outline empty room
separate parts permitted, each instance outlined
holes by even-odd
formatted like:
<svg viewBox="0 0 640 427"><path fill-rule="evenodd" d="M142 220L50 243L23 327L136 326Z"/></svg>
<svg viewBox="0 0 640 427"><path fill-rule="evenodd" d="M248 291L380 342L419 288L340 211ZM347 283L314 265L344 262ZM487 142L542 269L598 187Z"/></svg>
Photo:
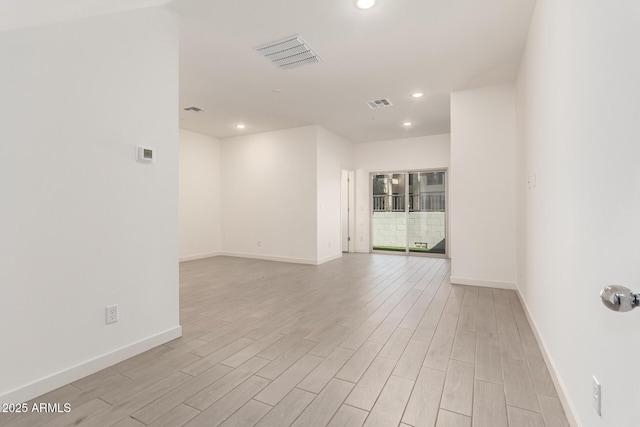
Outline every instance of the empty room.
<svg viewBox="0 0 640 427"><path fill-rule="evenodd" d="M598 0L235 0L21 0L0 3L0 426L174 426L637 427L640 386L632 374L639 358L640 252L640 144L640 83L640 4L630 0L608 3Z"/></svg>

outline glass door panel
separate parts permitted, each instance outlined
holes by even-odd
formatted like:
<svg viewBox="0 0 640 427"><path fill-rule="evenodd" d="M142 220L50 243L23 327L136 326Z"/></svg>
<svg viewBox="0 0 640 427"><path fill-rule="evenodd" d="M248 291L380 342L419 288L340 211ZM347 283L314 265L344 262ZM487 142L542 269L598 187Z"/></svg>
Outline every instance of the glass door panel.
<svg viewBox="0 0 640 427"><path fill-rule="evenodd" d="M374 250L381 250L406 252L407 248L406 231L406 222L405 201L406 195L405 178L405 174L374 174L372 177L372 204L373 208L372 219L372 245Z"/></svg>
<svg viewBox="0 0 640 427"><path fill-rule="evenodd" d="M446 253L446 245L445 234L446 228L445 171L436 171L434 172L417 172L408 174L408 195L409 199L407 221L407 230L408 248L410 252L444 254Z"/></svg>

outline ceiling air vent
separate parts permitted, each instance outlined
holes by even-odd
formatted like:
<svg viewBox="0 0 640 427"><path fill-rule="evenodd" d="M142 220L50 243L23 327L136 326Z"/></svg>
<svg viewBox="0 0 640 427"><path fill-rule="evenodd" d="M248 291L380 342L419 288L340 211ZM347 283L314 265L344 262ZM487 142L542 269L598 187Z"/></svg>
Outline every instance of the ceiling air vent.
<svg viewBox="0 0 640 427"><path fill-rule="evenodd" d="M188 111L198 113L206 111L202 109L194 106L192 106L184 108L185 111Z"/></svg>
<svg viewBox="0 0 640 427"><path fill-rule="evenodd" d="M289 69L308 64L320 62L320 58L306 43L300 36L295 35L290 37L254 48L255 51L263 55L281 69Z"/></svg>
<svg viewBox="0 0 640 427"><path fill-rule="evenodd" d="M390 99L382 98L384 99L380 99L367 102L368 106L372 109L375 109L387 107L394 105L388 100Z"/></svg>

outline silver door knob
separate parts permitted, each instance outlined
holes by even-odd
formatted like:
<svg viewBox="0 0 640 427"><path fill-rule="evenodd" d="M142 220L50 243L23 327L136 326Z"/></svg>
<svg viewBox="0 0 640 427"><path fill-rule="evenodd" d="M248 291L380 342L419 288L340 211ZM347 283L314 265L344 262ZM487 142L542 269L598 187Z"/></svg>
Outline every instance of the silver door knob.
<svg viewBox="0 0 640 427"><path fill-rule="evenodd" d="M629 311L640 305L640 294L632 292L631 290L622 286L612 285L605 288L601 291L600 296L604 305L611 310L615 311L624 312Z"/></svg>

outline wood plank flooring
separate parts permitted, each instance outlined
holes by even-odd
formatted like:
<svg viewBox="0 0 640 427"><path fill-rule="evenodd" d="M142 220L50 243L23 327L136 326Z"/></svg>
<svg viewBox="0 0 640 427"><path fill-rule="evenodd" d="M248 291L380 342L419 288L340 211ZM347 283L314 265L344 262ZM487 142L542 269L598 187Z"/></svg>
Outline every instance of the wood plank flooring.
<svg viewBox="0 0 640 427"><path fill-rule="evenodd" d="M182 337L40 397L35 402L70 403L73 411L67 414L0 415L0 425L7 426L304 426L394 426L431 427L458 426L481 427L568 426L551 378L516 294L512 291L450 285L448 259L380 255L352 254L318 267L225 257L186 262L180 265L180 298Z"/></svg>

